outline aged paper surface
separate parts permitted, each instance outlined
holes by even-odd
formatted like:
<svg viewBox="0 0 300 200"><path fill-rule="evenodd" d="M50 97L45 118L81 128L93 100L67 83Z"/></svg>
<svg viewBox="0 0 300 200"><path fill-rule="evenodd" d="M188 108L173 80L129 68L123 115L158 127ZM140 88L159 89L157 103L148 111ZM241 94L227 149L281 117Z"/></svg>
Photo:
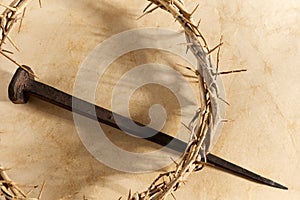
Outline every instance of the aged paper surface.
<svg viewBox="0 0 300 200"><path fill-rule="evenodd" d="M211 47L219 43L220 34L224 36L220 65L222 71L247 68L249 72L223 76L227 100L231 104L226 111L226 118L233 121L224 125L221 136L213 150L213 153L290 187L287 192L260 185L225 173L209 167L191 176L184 187L175 194L178 199L219 199L300 199L299 151L300 141L300 113L297 101L300 96L299 81L300 73L299 62L300 47L299 22L300 3L292 0L284 1L236 1L232 0L224 2L203 0L198 2L185 1L191 11L199 3L199 8L195 15L195 19L202 19L201 28ZM121 196L125 197L129 190L140 191L145 190L160 171L141 174L131 174L118 171L105 166L90 155L78 137L71 113L36 99L31 99L27 105L13 105L7 97L7 86L17 66L0 57L0 114L1 118L0 133L0 163L7 168L12 168L8 172L13 179L22 185L40 185L46 181L43 199L80 199L84 196L88 199L117 199ZM37 1L33 1L28 8L20 33L14 32L12 36L20 49L14 56L16 60L31 67L41 81L69 93L73 93L73 87L79 66L90 52L101 42L118 33L135 28L158 27L181 31L180 27L169 14L159 10L137 21L147 2L139 0L127 1L112 0L60 1L44 1L43 8L39 8ZM101 79L96 94L96 103L107 108L111 108L111 94L119 78L128 71L138 65L158 62L190 75L189 71L181 69L177 64L183 61L169 53L152 50L128 53L115 61L109 68ZM148 110L152 104L160 104L164 106L168 115L163 131L171 134L177 130L181 120L178 114L179 105L175 97L168 89L155 85L146 85L137 90L133 95L129 108L131 116L140 122L149 123ZM147 142L122 136L121 132L111 128L103 126L111 140L119 146L127 150L137 152L151 151L158 147ZM193 79L186 78L194 86Z"/></svg>

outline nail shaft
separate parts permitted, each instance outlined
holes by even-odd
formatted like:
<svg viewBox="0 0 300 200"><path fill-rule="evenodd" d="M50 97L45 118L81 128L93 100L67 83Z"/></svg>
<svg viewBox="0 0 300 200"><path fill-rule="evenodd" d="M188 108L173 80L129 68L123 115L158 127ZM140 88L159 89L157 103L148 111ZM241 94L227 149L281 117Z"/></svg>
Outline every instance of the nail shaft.
<svg viewBox="0 0 300 200"><path fill-rule="evenodd" d="M186 143L178 139L159 131L157 131L138 122L134 121L136 124L145 128L143 132L136 128L131 126L132 120L106 109L70 95L50 86L34 80L34 76L24 69L22 69L26 66L22 66L22 68L18 68L9 86L9 97L12 102L17 103L26 103L30 96L34 96L45 101L81 115L91 119L118 129L124 130L129 133L135 136L140 137L160 145L164 146L168 145L168 148L183 153L187 145ZM282 189L287 189L286 187L272 181L227 161L212 154L207 154L207 163L228 172L259 183ZM149 133L155 133L155 135L148 137ZM115 118L118 118L118 123L116 123ZM32 70L28 67L26 67L30 71ZM92 113L96 112L96 116Z"/></svg>

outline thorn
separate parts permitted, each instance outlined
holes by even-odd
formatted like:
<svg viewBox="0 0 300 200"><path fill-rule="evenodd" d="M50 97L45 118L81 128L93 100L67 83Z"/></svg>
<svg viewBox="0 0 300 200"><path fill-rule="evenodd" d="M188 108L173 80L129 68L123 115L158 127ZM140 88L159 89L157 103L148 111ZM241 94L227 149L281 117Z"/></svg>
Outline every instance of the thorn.
<svg viewBox="0 0 300 200"><path fill-rule="evenodd" d="M23 22L25 16L26 10L26 6L23 11L22 15L19 26L18 31L18 33L20 33Z"/></svg>
<svg viewBox="0 0 300 200"><path fill-rule="evenodd" d="M199 28L201 21L201 20L200 18L197 24L197 30Z"/></svg>
<svg viewBox="0 0 300 200"><path fill-rule="evenodd" d="M148 4L143 11L143 13L147 11L147 10L153 3L152 2Z"/></svg>
<svg viewBox="0 0 300 200"><path fill-rule="evenodd" d="M146 15L151 13L155 10L159 8L161 6L157 6L152 9L146 12L136 19L138 20L145 16Z"/></svg>
<svg viewBox="0 0 300 200"><path fill-rule="evenodd" d="M12 62L18 66L22 68L25 68L23 66L18 63L10 57L7 55L2 51L0 51L1 56L2 55Z"/></svg>
<svg viewBox="0 0 300 200"><path fill-rule="evenodd" d="M218 49L217 56L216 72L215 81L217 79L218 71L219 70L220 56L221 44ZM220 40L220 44L224 43L222 42L223 38L223 35L221 35Z"/></svg>
<svg viewBox="0 0 300 200"><path fill-rule="evenodd" d="M208 54L210 54L216 50L216 49L220 48L223 44L223 42L221 42L211 50L209 50Z"/></svg>
<svg viewBox="0 0 300 200"><path fill-rule="evenodd" d="M248 70L246 69L242 69L238 70L234 70L222 72L218 72L217 75L224 75L234 73L245 72Z"/></svg>
<svg viewBox="0 0 300 200"><path fill-rule="evenodd" d="M170 158L174 163L176 166L177 168L179 164L171 157Z"/></svg>
<svg viewBox="0 0 300 200"><path fill-rule="evenodd" d="M39 78L25 67L22 65L21 65L13 59L7 55L2 51L0 49L0 54L2 55L9 60L15 64L19 67L23 69L28 72L28 73L32 75L36 78L38 79Z"/></svg>
<svg viewBox="0 0 300 200"><path fill-rule="evenodd" d="M8 40L17 51L20 51L18 47L17 46L9 36L8 34L7 36L6 36Z"/></svg>
<svg viewBox="0 0 300 200"><path fill-rule="evenodd" d="M42 194L44 190L46 183L44 180L40 191L38 196L38 200L40 200L42 196Z"/></svg>
<svg viewBox="0 0 300 200"><path fill-rule="evenodd" d="M173 192L171 192L171 196L172 196L174 200L176 200L176 198Z"/></svg>
<svg viewBox="0 0 300 200"><path fill-rule="evenodd" d="M3 52L11 54L14 54L14 52L4 49L2 49Z"/></svg>
<svg viewBox="0 0 300 200"><path fill-rule="evenodd" d="M128 198L129 200L132 196L131 193L131 189L129 191Z"/></svg>
<svg viewBox="0 0 300 200"><path fill-rule="evenodd" d="M42 0L39 0L39 5L41 9L42 7Z"/></svg>
<svg viewBox="0 0 300 200"><path fill-rule="evenodd" d="M199 4L197 4L197 5L194 9L189 15L189 17L190 17L195 13L199 6Z"/></svg>

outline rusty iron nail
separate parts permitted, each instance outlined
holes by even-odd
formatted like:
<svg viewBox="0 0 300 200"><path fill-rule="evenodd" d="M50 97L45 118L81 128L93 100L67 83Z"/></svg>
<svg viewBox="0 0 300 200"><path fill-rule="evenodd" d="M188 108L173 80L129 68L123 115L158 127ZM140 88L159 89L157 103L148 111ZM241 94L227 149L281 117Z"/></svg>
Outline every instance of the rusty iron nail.
<svg viewBox="0 0 300 200"><path fill-rule="evenodd" d="M40 99L68 110L84 116L93 120L95 120L115 128L125 130L133 135L140 137L165 147L167 144L170 149L183 153L187 145L185 142L171 136L148 127L147 128L151 133L156 132L158 133L150 137L144 138L146 132L141 133L128 125L132 120L101 107L95 105L70 95L45 84L34 80L33 72L28 66L21 66L24 68L18 68L11 81L8 88L9 99L16 104L25 104L28 100L30 96L34 96ZM289 188L261 176L243 168L227 161L212 154L207 154L207 163L222 170L239 176L255 182L278 188L287 190ZM94 108L96 112L96 116L90 113ZM118 124L115 121L114 117L119 117ZM135 121L135 124L146 127L142 124ZM74 103L75 100L77 105L72 107L72 102ZM170 143L172 140L172 145L168 145Z"/></svg>

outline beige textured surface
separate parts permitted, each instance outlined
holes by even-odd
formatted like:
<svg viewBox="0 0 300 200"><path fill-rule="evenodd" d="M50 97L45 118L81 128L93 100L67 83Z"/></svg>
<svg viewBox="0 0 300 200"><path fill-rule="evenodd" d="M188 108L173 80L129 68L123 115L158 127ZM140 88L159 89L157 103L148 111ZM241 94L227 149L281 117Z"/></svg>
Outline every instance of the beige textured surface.
<svg viewBox="0 0 300 200"><path fill-rule="evenodd" d="M227 118L235 121L224 126L223 132L213 152L218 155L230 160L277 181L289 187L289 191L283 191L259 185L224 173L208 167L191 177L184 188L176 193L178 199L217 199L286 199L295 200L300 198L300 152L300 116L298 99L300 98L300 70L299 66L300 44L300 3L295 0L277 1L265 0L259 2L231 0L229 1L201 0L199 9L195 17L202 19L201 27L211 46L218 44L219 36L223 33L225 42L221 58L222 71L244 67L248 69L247 73L224 76L223 80L226 88L227 100L232 104L227 109ZM159 172L135 175L115 171L101 164L89 154L81 143L74 127L71 113L34 99L26 105L13 105L7 98L7 87L16 67L0 57L0 114L1 118L0 133L0 164L10 168L9 174L19 183L32 185L39 184L46 180L47 184L44 193L44 199L82 199L83 194L89 199L116 199L127 194L129 189L141 191L146 188ZM98 43L115 34L132 28L151 27L161 27L181 30L178 25L166 12L158 11L138 21L135 21L147 3L140 0L125 1L113 0L57 1L44 1L44 7L39 10L37 0L32 3L27 13L21 33L14 35L15 41L21 49L21 53L16 53L15 58L20 62L31 66L41 81L54 86L64 91L71 93L78 67L85 57ZM131 107L134 118L148 123L146 112L152 102L168 105L169 118L163 130L170 133L179 128L173 125L180 122L176 112L178 105L175 101L165 101L174 97L162 88L156 89L169 98L151 93L153 85L138 90L132 101L138 105L136 109ZM159 60L174 67L176 63L171 61L172 56L166 54L166 59L158 52L149 51L143 54L134 52L117 61L110 71L117 77L126 72L126 68L117 69L118 62L130 66ZM99 104L110 108L110 94L113 86L103 84L104 93ZM140 145L147 146L144 150L139 146L131 150L142 151L156 147L145 142L138 141ZM131 146L125 143L126 137L115 138L125 149ZM191 10L197 3L192 1L185 1ZM108 132L118 132L112 129L107 128Z"/></svg>

